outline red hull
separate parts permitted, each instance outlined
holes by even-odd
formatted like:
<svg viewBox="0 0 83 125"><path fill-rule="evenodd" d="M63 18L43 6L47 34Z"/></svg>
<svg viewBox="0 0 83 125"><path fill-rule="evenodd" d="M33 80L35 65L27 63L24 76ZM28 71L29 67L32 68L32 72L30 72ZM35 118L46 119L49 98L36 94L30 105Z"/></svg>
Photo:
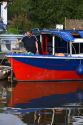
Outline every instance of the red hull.
<svg viewBox="0 0 83 125"><path fill-rule="evenodd" d="M54 81L61 80L83 80L83 75L79 75L75 72L77 71L63 70L50 70L37 67L29 65L30 64L26 64L15 60L11 58L9 58L9 60L11 63L13 70L15 74L16 79L19 81L49 81L56 80Z"/></svg>

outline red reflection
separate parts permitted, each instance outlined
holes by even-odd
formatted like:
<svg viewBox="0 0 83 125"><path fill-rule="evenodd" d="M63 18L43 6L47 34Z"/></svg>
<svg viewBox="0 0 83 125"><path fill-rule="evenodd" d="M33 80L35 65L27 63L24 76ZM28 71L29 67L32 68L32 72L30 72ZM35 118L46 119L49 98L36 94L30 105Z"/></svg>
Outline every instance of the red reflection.
<svg viewBox="0 0 83 125"><path fill-rule="evenodd" d="M17 84L12 93L12 102L10 99L9 106L12 106L19 103L23 103L30 102L30 100L39 98L52 95L57 94L65 94L75 92L80 89L83 90L83 83L81 82L44 82L46 83L42 82L20 82L22 83L17 83Z"/></svg>

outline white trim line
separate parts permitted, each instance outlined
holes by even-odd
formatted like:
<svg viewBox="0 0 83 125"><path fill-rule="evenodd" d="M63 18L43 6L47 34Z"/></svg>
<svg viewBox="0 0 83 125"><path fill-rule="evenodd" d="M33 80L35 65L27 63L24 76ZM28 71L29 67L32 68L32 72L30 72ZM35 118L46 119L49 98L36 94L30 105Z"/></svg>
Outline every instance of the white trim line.
<svg viewBox="0 0 83 125"><path fill-rule="evenodd" d="M83 38L75 38L74 41L74 43L83 43Z"/></svg>
<svg viewBox="0 0 83 125"><path fill-rule="evenodd" d="M26 55L28 56L20 55L6 55L6 57L15 57L28 58L40 58L53 59L83 59L83 57L77 56L79 57L76 57L72 56L74 57L70 56L64 57L58 56L60 57L56 56L52 57L48 56L32 56L28 55L30 56Z"/></svg>

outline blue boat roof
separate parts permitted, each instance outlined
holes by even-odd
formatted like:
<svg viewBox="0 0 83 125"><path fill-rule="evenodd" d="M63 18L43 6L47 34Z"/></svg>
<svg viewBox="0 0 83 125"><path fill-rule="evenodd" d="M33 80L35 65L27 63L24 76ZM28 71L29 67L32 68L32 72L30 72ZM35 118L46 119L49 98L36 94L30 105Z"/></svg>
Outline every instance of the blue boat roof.
<svg viewBox="0 0 83 125"><path fill-rule="evenodd" d="M74 39L74 38L71 34L70 32L66 31L52 31L53 35L56 35L60 37L67 42L73 41Z"/></svg>
<svg viewBox="0 0 83 125"><path fill-rule="evenodd" d="M81 30L82 31L78 31L79 35L83 38L83 31Z"/></svg>
<svg viewBox="0 0 83 125"><path fill-rule="evenodd" d="M35 33L39 34L37 33L42 34L48 34L55 35L61 37L64 41L69 42L74 41L75 38L74 37L72 34L72 33L76 33L77 34L82 38L83 38L83 31L81 30L63 30L49 29L41 29L43 30L38 30L33 32Z"/></svg>

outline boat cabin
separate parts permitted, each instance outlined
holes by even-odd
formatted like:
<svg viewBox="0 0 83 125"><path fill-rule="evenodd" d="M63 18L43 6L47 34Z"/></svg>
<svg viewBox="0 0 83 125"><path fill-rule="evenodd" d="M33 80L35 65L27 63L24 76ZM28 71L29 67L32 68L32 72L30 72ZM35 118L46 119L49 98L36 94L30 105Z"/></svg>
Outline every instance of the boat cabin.
<svg viewBox="0 0 83 125"><path fill-rule="evenodd" d="M63 56L70 55L68 56L75 55L73 56L78 55L82 55L83 57L83 31L66 30L46 30L48 29L38 30L38 29L34 31L31 32L36 35L38 40L39 54L46 55L48 55ZM10 52L11 52L11 50L16 48L16 44L17 40L22 38L23 36L23 35L7 34L1 34L0 37L0 53L5 52L5 53ZM19 48L18 46L17 48Z"/></svg>
<svg viewBox="0 0 83 125"><path fill-rule="evenodd" d="M60 55L58 56L62 55L60 56L69 55L74 55L81 54L79 55L83 54L83 31L67 30L52 30L54 29L50 30L44 29L42 30L40 30L39 33L35 31L34 33L35 33L38 39L39 46L39 50L40 54L46 54L57 55L55 56Z"/></svg>

